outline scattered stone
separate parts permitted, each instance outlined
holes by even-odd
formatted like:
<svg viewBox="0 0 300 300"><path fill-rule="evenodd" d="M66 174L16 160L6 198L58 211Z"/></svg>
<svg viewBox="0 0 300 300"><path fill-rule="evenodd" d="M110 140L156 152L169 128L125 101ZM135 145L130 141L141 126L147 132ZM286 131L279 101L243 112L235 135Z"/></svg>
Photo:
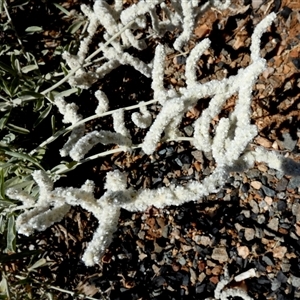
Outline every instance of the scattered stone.
<svg viewBox="0 0 300 300"><path fill-rule="evenodd" d="M213 259L219 261L219 263L227 262L229 258L227 253L226 248L220 247L218 248L214 248L211 256L212 258Z"/></svg>
<svg viewBox="0 0 300 300"><path fill-rule="evenodd" d="M300 187L300 176L295 176L291 178L287 187L289 189L295 190L296 189L299 187Z"/></svg>
<svg viewBox="0 0 300 300"><path fill-rule="evenodd" d="M260 177L260 171L256 169L250 169L250 170L246 172L246 174L249 179L258 178Z"/></svg>
<svg viewBox="0 0 300 300"><path fill-rule="evenodd" d="M242 257L243 259L247 259L246 258L250 253L249 248L246 246L239 246L238 248L237 246L238 254L238 255Z"/></svg>
<svg viewBox="0 0 300 300"><path fill-rule="evenodd" d="M186 252L190 251L193 247L189 245L182 245L181 247L184 252Z"/></svg>
<svg viewBox="0 0 300 300"><path fill-rule="evenodd" d="M284 192L278 192L280 193L276 193L278 194L276 195L278 199L286 199L286 193Z"/></svg>
<svg viewBox="0 0 300 300"><path fill-rule="evenodd" d="M287 179L283 177L284 178L282 178L277 182L276 187L276 191L278 192L285 191L289 182Z"/></svg>
<svg viewBox="0 0 300 300"><path fill-rule="evenodd" d="M282 259L285 255L287 251L287 247L283 246L279 246L274 249L273 250L273 257L275 258Z"/></svg>
<svg viewBox="0 0 300 300"><path fill-rule="evenodd" d="M248 210L242 210L241 213L242 214L247 218L250 218L250 211Z"/></svg>
<svg viewBox="0 0 300 300"><path fill-rule="evenodd" d="M263 261L269 266L275 267L274 266L274 264L272 260L267 256L263 256L262 258L262 262Z"/></svg>
<svg viewBox="0 0 300 300"><path fill-rule="evenodd" d="M297 224L293 225L295 226L296 233L299 237L300 235L300 226Z"/></svg>
<svg viewBox="0 0 300 300"><path fill-rule="evenodd" d="M266 186L262 185L262 189L266 196L273 197L275 196L275 191L271 189Z"/></svg>
<svg viewBox="0 0 300 300"><path fill-rule="evenodd" d="M186 263L186 259L183 257L181 257L178 259L178 263L182 266L184 266Z"/></svg>
<svg viewBox="0 0 300 300"><path fill-rule="evenodd" d="M291 280L291 283L294 287L299 288L300 286L300 278L293 275L290 276Z"/></svg>
<svg viewBox="0 0 300 300"><path fill-rule="evenodd" d="M256 201L252 200L249 202L249 203L252 208L252 211L256 214L260 213L259 212L259 207Z"/></svg>
<svg viewBox="0 0 300 300"><path fill-rule="evenodd" d="M160 267L159 267L154 264L153 263L152 268L153 270L156 275L159 275L160 271Z"/></svg>
<svg viewBox="0 0 300 300"><path fill-rule="evenodd" d="M190 125L185 127L184 126L184 130L187 135L188 136L192 136L193 134L194 128Z"/></svg>
<svg viewBox="0 0 300 300"><path fill-rule="evenodd" d="M258 190L262 187L262 183L259 181L253 181L252 180L251 185L254 189Z"/></svg>
<svg viewBox="0 0 300 300"><path fill-rule="evenodd" d="M291 267L291 264L290 264L288 259L283 259L282 263L281 264L281 268L282 272L289 272Z"/></svg>
<svg viewBox="0 0 300 300"><path fill-rule="evenodd" d="M259 224L263 224L264 223L266 218L265 217L263 214L259 214L257 217L257 221Z"/></svg>
<svg viewBox="0 0 300 300"><path fill-rule="evenodd" d="M259 207L264 211L267 211L269 208L269 206L264 200L259 203Z"/></svg>
<svg viewBox="0 0 300 300"><path fill-rule="evenodd" d="M203 159L203 155L202 151L196 150L194 151L191 152L191 153L195 160L201 163L205 162L204 161Z"/></svg>
<svg viewBox="0 0 300 300"><path fill-rule="evenodd" d="M264 198L264 201L270 206L272 204L273 200L271 197L267 196Z"/></svg>
<svg viewBox="0 0 300 300"><path fill-rule="evenodd" d="M276 231L278 231L279 222L278 218L274 217L276 218L272 218L267 225L267 227L268 227L273 230Z"/></svg>
<svg viewBox="0 0 300 300"><path fill-rule="evenodd" d="M294 203L292 206L292 212L295 217L296 215L296 221L299 222L300 222L300 204L298 203Z"/></svg>
<svg viewBox="0 0 300 300"><path fill-rule="evenodd" d="M181 265L178 263L174 262L173 264L172 262L172 268L174 272L178 272L181 268Z"/></svg>
<svg viewBox="0 0 300 300"><path fill-rule="evenodd" d="M262 146L266 148L271 148L272 146L272 142L265 138L260 136L258 136L255 140L257 144Z"/></svg>
<svg viewBox="0 0 300 300"><path fill-rule="evenodd" d="M258 170L265 173L268 171L268 167L263 163L259 163L257 166Z"/></svg>
<svg viewBox="0 0 300 300"><path fill-rule="evenodd" d="M255 235L255 230L252 228L245 228L245 233L244 235L246 240L249 241L253 239L254 239Z"/></svg>
<svg viewBox="0 0 300 300"><path fill-rule="evenodd" d="M280 287L281 286L281 282L279 281L275 278L276 279L272 280L271 286L271 290L273 291L277 291Z"/></svg>
<svg viewBox="0 0 300 300"><path fill-rule="evenodd" d="M223 267L219 265L217 266L216 266L212 269L211 273L214 275L220 275L223 269Z"/></svg>
<svg viewBox="0 0 300 300"><path fill-rule="evenodd" d="M196 272L192 269L194 268L190 268L189 270L190 274L190 280L193 285L197 282L197 277Z"/></svg>
<svg viewBox="0 0 300 300"><path fill-rule="evenodd" d="M282 271L279 271L277 274L277 280L278 280L282 283L286 283L288 279Z"/></svg>
<svg viewBox="0 0 300 300"><path fill-rule="evenodd" d="M164 249L161 247L155 242L154 245L154 252L159 253Z"/></svg>
<svg viewBox="0 0 300 300"><path fill-rule="evenodd" d="M248 183L245 183L241 185L241 192L243 193L247 193L249 191L249 187L250 188Z"/></svg>
<svg viewBox="0 0 300 300"><path fill-rule="evenodd" d="M296 236L294 232L290 232L290 237L297 241L299 240L298 236L297 235Z"/></svg>
<svg viewBox="0 0 300 300"><path fill-rule="evenodd" d="M285 201L279 200L277 203L277 207L278 211L283 212L281 211L285 211L287 206Z"/></svg>
<svg viewBox="0 0 300 300"><path fill-rule="evenodd" d="M216 285L219 281L219 277L217 276L213 276L208 279L212 282L212 283Z"/></svg>
<svg viewBox="0 0 300 300"><path fill-rule="evenodd" d="M293 140L290 134L291 133L286 132L282 134L283 140L284 141L278 140L277 141L277 142L281 149L284 150L293 151L297 143L297 140Z"/></svg>
<svg viewBox="0 0 300 300"><path fill-rule="evenodd" d="M198 235L194 235L192 239L198 244L200 245L207 246L211 244L211 239L207 236Z"/></svg>
<svg viewBox="0 0 300 300"><path fill-rule="evenodd" d="M201 283L206 277L206 275L203 271L198 277L198 281Z"/></svg>
<svg viewBox="0 0 300 300"><path fill-rule="evenodd" d="M257 276L256 275L256 273L254 268L252 268L247 271L240 274L234 277L234 279L236 282L240 282L240 281L253 277Z"/></svg>
<svg viewBox="0 0 300 300"><path fill-rule="evenodd" d="M235 223L235 227L237 230L239 232L245 228L238 223Z"/></svg>

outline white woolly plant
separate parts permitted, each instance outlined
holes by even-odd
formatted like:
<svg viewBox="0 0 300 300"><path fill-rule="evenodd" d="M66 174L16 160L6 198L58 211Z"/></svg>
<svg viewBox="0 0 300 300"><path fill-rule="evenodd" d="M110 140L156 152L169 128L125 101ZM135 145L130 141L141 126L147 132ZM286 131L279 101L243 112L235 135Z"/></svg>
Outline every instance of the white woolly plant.
<svg viewBox="0 0 300 300"><path fill-rule="evenodd" d="M43 230L52 224L62 219L72 205L79 205L93 213L99 221L99 226L83 257L85 264L91 266L98 262L111 241L112 233L116 230L121 207L130 211L144 211L151 205L161 208L170 205L180 205L189 201L197 201L202 197L216 192L223 186L231 171L237 168L242 169L251 167L255 161L265 161L275 168L283 171L284 166L283 161L278 155L272 152L267 153L259 148L252 152L246 151L248 143L252 140L257 133L256 127L250 124L250 108L252 87L257 77L265 69L265 60L259 56L260 37L275 18L275 14L271 14L257 25L252 36L251 54L252 60L251 64L244 69L239 70L238 74L220 81L216 80L201 84L196 81L196 64L202 53L210 46L210 41L206 39L196 45L187 59L186 78L187 87L182 88L178 91L165 89L163 85L164 61L165 57L163 44L157 46L152 67L152 87L154 91L154 101L159 102L162 107L152 124L152 116L143 105L140 109L140 113L132 113L132 119L135 125L142 128L150 126L141 147L148 156L153 153L164 131L166 138L181 139L175 126L179 125L185 112L203 97L212 97L209 105L195 122L194 127L194 135L190 140L196 148L202 151L211 151L216 163L216 167L209 176L205 178L203 182L191 181L184 186L172 185L155 190L145 189L136 191L127 187L126 175L116 171L108 173L105 187L107 191L100 199L95 199L93 195L94 183L87 181L80 189L71 187L53 189L53 184L46 174L41 171L34 172L33 177L40 189L39 201L33 203L33 198L21 191L8 190L7 194L11 197L30 204L25 212L18 217L17 222L18 232L30 235L35 230ZM101 130L91 132L82 136L82 125L76 126L62 152L64 156L69 149L69 155L76 161L80 161L96 143L109 144L115 144L130 149L134 147L128 130L125 125L124 118L124 109L112 112L114 132ZM228 118L221 118L215 129L214 138L209 131L209 124L214 117L219 114L226 100L234 94L238 95L235 108ZM59 98L54 101L64 116L64 121L75 125L82 123L81 116L77 114L77 107ZM108 114L109 100L102 91L97 91L96 96L99 102L96 112L97 116ZM80 128L80 134L76 135L75 128Z"/></svg>
<svg viewBox="0 0 300 300"><path fill-rule="evenodd" d="M126 52L125 50L131 47L141 50L147 47L146 40L137 38L134 32L138 29L145 29L146 25L146 14L150 14L152 28L149 30L153 36L160 37L168 31L181 30L181 34L177 38L174 43L174 49L178 51L182 50L184 44L188 42L193 32L196 19L198 15L202 13L210 4L218 9L225 9L229 7L231 0L221 1L213 0L198 8L199 1L176 0L167 5L163 0L142 0L126 9L122 9L122 1L115 1L114 7L110 7L105 0L96 0L92 9L83 4L81 7L82 12L89 20L89 24L87 30L88 35L81 41L78 53L75 55L65 52L63 56L71 70L76 70L75 74L69 78L69 82L72 86L76 86L86 90L98 79L102 78L114 69L123 64L131 66L147 77L151 77L151 64L147 64ZM105 41L110 41L108 46L104 43L99 43L99 48L96 52L89 56L88 55L89 46L96 31L99 26L102 26L105 30L103 37ZM86 72L83 67L84 63L89 61L100 52L102 52L103 57L108 61L93 69ZM157 9L158 5L164 13L164 19L161 21L161 16L157 14ZM122 38L118 41L112 37L120 34Z"/></svg>
<svg viewBox="0 0 300 300"><path fill-rule="evenodd" d="M112 239L112 234L116 231L121 208L131 211L144 211L151 205L161 208L171 205L180 205L189 201L201 201L202 197L218 191L223 187L231 171L242 171L253 166L255 161L266 162L269 166L287 174L299 174L299 166L273 152L268 152L262 148L257 148L253 151L248 150L248 145L257 134L257 127L251 124L251 97L253 85L266 66L265 60L260 57L260 38L276 17L273 12L257 25L252 35L251 54L251 62L249 66L239 70L237 75L221 80L212 80L203 84L197 82L196 69L197 62L210 45L209 39L204 39L196 45L187 58L185 75L186 79L186 86L178 91L172 88L166 89L163 84L165 53L164 45L157 44L153 63L147 64L124 51L130 46L140 49L146 46L146 40L136 41L134 35L134 29L145 27L145 14L149 13L152 23L152 32L159 36L175 27L183 29L174 44L175 50L180 51L183 45L191 36L196 16L207 7L197 8L198 1L170 1L168 5L162 0L150 0L140 1L126 9L122 9L122 0L116 1L113 9L105 1L96 0L93 9L82 5L82 11L89 19L88 35L82 42L76 56L65 53L64 57L72 70L77 70L75 76L71 77L70 84L87 88L95 81L122 64L130 65L146 76L152 78L153 100L117 110L109 111L109 99L102 90L95 93L98 104L94 115L84 120L77 112L78 107L73 104L68 104L63 98L56 98L54 102L64 117L63 121L70 124L71 135L61 151L62 156L69 156L80 164L90 149L97 144L115 144L120 147L118 151L135 149L140 146L146 154L150 155L155 151L157 144L166 140L189 140L195 148L201 151L211 151L216 164L215 170L202 181L190 181L184 186L171 185L154 190L148 189L135 190L127 187L127 175L118 171L108 172L106 177L105 192L98 200L94 196L94 182L87 180L81 188L67 187L53 187L53 183L44 171L35 171L32 175L40 190L38 201L21 190L10 189L6 191L8 196L22 202L24 211L18 218L16 224L19 233L30 235L36 230L43 230L62 219L72 206L78 205L90 212L98 219L99 225L83 256L84 262L88 267L98 263ZM103 26L106 32L104 38L111 41L111 46L100 43L98 52L102 52L107 62L96 67L94 71L86 72L82 64L89 62L94 55L87 56L90 42L98 26ZM209 105L194 123L194 133L192 137L183 137L178 128L185 113L196 104L198 100L205 97L211 97ZM133 145L130 133L124 122L124 113L139 108L140 112L131 113L132 122L139 128L148 129L141 145ZM85 121L112 114L114 132L102 130L85 133ZM219 114L227 99L237 94L235 109L227 118L221 118L214 129L214 136L210 131L211 121ZM241 290L222 290L228 280L218 286L215 295L216 299L225 299L236 296L246 299L251 299ZM153 122L151 113L147 109L147 104L160 103L161 109ZM156 5L160 5L167 19L162 21L156 13ZM211 3L220 8L227 8L231 1L222 2L215 0ZM121 40L117 41L110 39L115 35L121 33Z"/></svg>

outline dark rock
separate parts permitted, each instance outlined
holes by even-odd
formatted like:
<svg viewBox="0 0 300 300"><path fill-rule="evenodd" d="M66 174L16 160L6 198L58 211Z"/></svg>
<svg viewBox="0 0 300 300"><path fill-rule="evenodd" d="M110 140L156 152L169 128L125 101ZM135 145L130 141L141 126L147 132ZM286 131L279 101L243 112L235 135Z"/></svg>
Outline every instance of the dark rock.
<svg viewBox="0 0 300 300"><path fill-rule="evenodd" d="M260 176L260 171L256 169L252 169L250 170L246 173L248 178L251 179L255 178L259 178Z"/></svg>
<svg viewBox="0 0 300 300"><path fill-rule="evenodd" d="M288 180L287 179L283 177L283 178L278 181L276 185L276 191L278 192L285 191L288 184Z"/></svg>
<svg viewBox="0 0 300 300"><path fill-rule="evenodd" d="M275 196L275 191L271 189L266 186L262 185L262 189L266 196L273 197Z"/></svg>
<svg viewBox="0 0 300 300"><path fill-rule="evenodd" d="M287 187L288 189L292 189L294 190L299 187L300 187L300 176L296 176L291 178Z"/></svg>
<svg viewBox="0 0 300 300"><path fill-rule="evenodd" d="M280 271L277 273L277 277L276 277L278 281L280 281L282 283L286 283L288 279L282 271Z"/></svg>
<svg viewBox="0 0 300 300"><path fill-rule="evenodd" d="M284 19L288 19L289 15L292 13L292 9L286 6L284 6L281 11L280 14Z"/></svg>
<svg viewBox="0 0 300 300"><path fill-rule="evenodd" d="M266 269L258 260L253 262L258 271L263 272L267 271L266 270Z"/></svg>
<svg viewBox="0 0 300 300"><path fill-rule="evenodd" d="M262 276L258 278L257 281L258 283L262 285L266 285L270 284L270 281L266 276Z"/></svg>
<svg viewBox="0 0 300 300"><path fill-rule="evenodd" d="M186 60L186 57L183 55L179 55L181 56L177 56L176 59L176 63L180 65L181 64L185 64Z"/></svg>
<svg viewBox="0 0 300 300"><path fill-rule="evenodd" d="M274 264L271 259L267 256L263 256L262 260L268 265L270 266L274 266Z"/></svg>
<svg viewBox="0 0 300 300"><path fill-rule="evenodd" d="M241 187L241 192L246 193L249 191L250 187L249 183L244 183Z"/></svg>
<svg viewBox="0 0 300 300"><path fill-rule="evenodd" d="M300 70L300 58L292 58L292 61L296 68Z"/></svg>
<svg viewBox="0 0 300 300"><path fill-rule="evenodd" d="M280 288L281 284L282 283L275 278L272 282L271 286L271 290L274 291L278 290Z"/></svg>
<svg viewBox="0 0 300 300"><path fill-rule="evenodd" d="M196 294L200 294L201 293L205 290L206 290L206 284L204 283L200 284L202 283L197 283L195 288Z"/></svg>
<svg viewBox="0 0 300 300"><path fill-rule="evenodd" d="M153 279L153 285L157 287L159 287L166 283L166 279L164 277L160 276L156 277Z"/></svg>

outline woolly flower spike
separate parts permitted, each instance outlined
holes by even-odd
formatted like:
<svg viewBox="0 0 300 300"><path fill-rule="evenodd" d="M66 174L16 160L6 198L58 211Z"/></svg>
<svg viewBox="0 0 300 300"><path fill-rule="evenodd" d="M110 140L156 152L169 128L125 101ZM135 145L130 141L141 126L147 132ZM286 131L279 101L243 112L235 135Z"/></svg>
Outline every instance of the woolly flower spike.
<svg viewBox="0 0 300 300"><path fill-rule="evenodd" d="M81 186L81 190L87 193L93 193L93 192L95 188L95 184L94 182L90 180L86 180L86 182Z"/></svg>
<svg viewBox="0 0 300 300"><path fill-rule="evenodd" d="M166 98L167 93L163 85L164 71L165 59L165 55L164 46L160 44L156 46L155 53L155 54L153 62L152 77L152 82L151 86L154 91L154 95L153 96L154 100L156 100L163 104Z"/></svg>
<svg viewBox="0 0 300 300"><path fill-rule="evenodd" d="M271 13L262 20L255 28L251 38L252 40L251 47L250 45L251 56L252 62L254 62L260 58L260 47L261 39L262 35L266 30L273 22L276 18L276 14L275 13Z"/></svg>
<svg viewBox="0 0 300 300"><path fill-rule="evenodd" d="M106 30L107 33L112 36L118 32L118 26L113 14L111 7L108 5L106 1L102 0L96 0L93 7L95 13L98 18L99 22L103 25Z"/></svg>
<svg viewBox="0 0 300 300"><path fill-rule="evenodd" d="M99 90L98 89L95 93L95 96L98 101L98 105L95 111L96 114L99 115L100 115L108 111L109 107L109 101L106 95L103 91Z"/></svg>
<svg viewBox="0 0 300 300"><path fill-rule="evenodd" d="M197 63L201 56L209 47L211 43L209 39L206 38L195 46L190 53L186 61L186 72L185 70L186 82L187 86L190 87L195 84L197 84L197 78L196 73Z"/></svg>
<svg viewBox="0 0 300 300"><path fill-rule="evenodd" d="M70 205L64 203L61 198L51 197L53 187L53 183L46 173L43 171L34 171L32 175L37 184L39 188L39 196L38 201L35 201L33 208L28 211L25 211L23 214L19 215L16 221L16 227L19 233L26 235L30 235L36 230L40 231L44 230L56 222L59 222L70 209ZM28 200L33 198L29 195L25 198L24 196L25 192L21 191L19 192L15 190L13 195L9 189L7 192L12 198L20 200L23 198L25 204Z"/></svg>
<svg viewBox="0 0 300 300"><path fill-rule="evenodd" d="M28 212L23 214L18 218L16 222L17 228L19 233L22 233L28 236L29 234L33 233L34 230L43 231L57 222L61 221L63 218L69 211L71 207L70 205L61 203L54 203L54 206L50 209L40 209L41 207L32 210Z"/></svg>
<svg viewBox="0 0 300 300"><path fill-rule="evenodd" d="M57 97L54 99L54 103L58 108L60 113L64 116L63 121L65 123L70 123L73 125L75 124L82 119L82 116L79 114L77 114L78 107L77 105L73 103L69 104L61 97Z"/></svg>
<svg viewBox="0 0 300 300"><path fill-rule="evenodd" d="M73 103L69 104L61 97L56 97L58 98L55 98L54 102L58 108L60 113L64 115L63 122L66 123L70 123L73 125L80 121L83 117L79 114L77 114L78 107L77 105ZM63 157L67 156L76 143L84 134L85 129L85 125L81 124L73 129L67 141L64 145L62 149L60 149L60 155Z"/></svg>
<svg viewBox="0 0 300 300"><path fill-rule="evenodd" d="M66 51L64 51L62 55L62 58L66 61L68 65L71 69L75 69L81 66L80 65L79 59L77 55L72 55L68 52Z"/></svg>
<svg viewBox="0 0 300 300"><path fill-rule="evenodd" d="M120 214L120 209L115 207L108 203L103 208L101 215L100 214L99 218L99 225L94 235L92 241L88 245L82 259L86 266L92 266L99 263L102 256L107 248L110 244L112 240L113 233L117 230L118 221Z"/></svg>
<svg viewBox="0 0 300 300"><path fill-rule="evenodd" d="M30 195L22 190L14 188L10 188L6 190L6 195L12 199L17 200L23 202L23 205L25 208L34 206L35 202L35 198Z"/></svg>
<svg viewBox="0 0 300 300"><path fill-rule="evenodd" d="M85 130L85 125L83 124L74 128L71 133L66 143L64 144L62 149L60 149L60 155L63 157L67 156L78 141L84 134Z"/></svg>
<svg viewBox="0 0 300 300"><path fill-rule="evenodd" d="M85 72L84 69L79 69L75 74L74 76L70 78L68 82L72 86L78 87L82 89L88 89L96 82L98 78L96 73L92 72Z"/></svg>
<svg viewBox="0 0 300 300"><path fill-rule="evenodd" d="M99 45L103 51L103 55L109 60L115 60L119 61L120 64L126 65L130 65L136 69L138 71L147 77L150 77L151 73L151 68L147 64L140 60L125 52L118 52L112 47L106 47L102 44Z"/></svg>
<svg viewBox="0 0 300 300"><path fill-rule="evenodd" d="M44 171L39 170L32 172L33 179L35 180L39 187L40 191L39 191L41 196L46 196L53 188L53 183L52 181Z"/></svg>
<svg viewBox="0 0 300 300"><path fill-rule="evenodd" d="M91 149L96 145L100 143L104 145L112 144L116 144L120 146L128 146L129 142L130 142L127 137L125 137L119 133L116 133L108 131L102 131L94 131L87 134L77 141L77 142L69 153L71 158L75 161L80 161L85 155Z"/></svg>
<svg viewBox="0 0 300 300"><path fill-rule="evenodd" d="M97 75L99 79L103 78L104 76L121 65L119 61L115 59L116 60L110 60L102 65L101 67L97 68L95 72Z"/></svg>
<svg viewBox="0 0 300 300"><path fill-rule="evenodd" d="M113 124L114 130L118 133L119 133L124 136L129 137L130 135L129 131L128 130L125 126L124 113L124 109L120 109L116 111L112 114L113 120Z"/></svg>
<svg viewBox="0 0 300 300"><path fill-rule="evenodd" d="M159 4L164 1L163 0L159 0L143 1L144 0L140 1L136 4L134 4L127 9L121 12L120 18L123 24L125 25L131 21L136 20L136 18L149 12L149 10L154 9L155 7L155 5Z"/></svg>
<svg viewBox="0 0 300 300"><path fill-rule="evenodd" d="M131 115L131 118L135 125L140 128L144 129L149 127L151 125L152 121L152 117L150 112L148 111L146 106L145 105L141 105L140 107L140 113L136 112ZM141 104L144 102L142 100Z"/></svg>
<svg viewBox="0 0 300 300"><path fill-rule="evenodd" d="M122 136L124 141L126 141L124 146L126 146L130 147L132 144L132 143L129 130L127 129L125 125L124 114L124 109L119 109L112 114L113 120L113 124L114 130Z"/></svg>
<svg viewBox="0 0 300 300"><path fill-rule="evenodd" d="M223 4L222 1L218 0L210 0L211 5L215 7L220 10L224 10L228 8L230 6L231 2L231 0L225 0Z"/></svg>
<svg viewBox="0 0 300 300"><path fill-rule="evenodd" d="M115 0L114 8L116 12L116 13L120 14L123 8L123 0Z"/></svg>
<svg viewBox="0 0 300 300"><path fill-rule="evenodd" d="M127 177L125 173L121 173L120 171L116 170L117 171L109 172L107 173L106 180L105 189L115 192L115 191L126 190L127 184Z"/></svg>
<svg viewBox="0 0 300 300"><path fill-rule="evenodd" d="M184 44L190 39L194 28L194 24L195 18L193 12L192 1L181 0L182 11L184 16L183 21L183 31L180 35L175 41L173 45L174 49L180 52Z"/></svg>
<svg viewBox="0 0 300 300"><path fill-rule="evenodd" d="M146 135L143 143L142 144L142 148L145 153L149 155L154 152L157 144L161 138L161 135L165 129L169 124L173 118L177 118L182 112L184 108L183 102L179 99L175 99L167 102L166 103L150 128Z"/></svg>
<svg viewBox="0 0 300 300"><path fill-rule="evenodd" d="M96 16L94 12L87 6L83 4L82 3L81 8L82 12L86 15L89 21L88 28L87 27L88 36L83 39L80 43L79 51L78 51L77 55L80 62L82 64L88 52L89 48L89 44L91 43L92 39L96 32L97 28L99 25L99 21Z"/></svg>

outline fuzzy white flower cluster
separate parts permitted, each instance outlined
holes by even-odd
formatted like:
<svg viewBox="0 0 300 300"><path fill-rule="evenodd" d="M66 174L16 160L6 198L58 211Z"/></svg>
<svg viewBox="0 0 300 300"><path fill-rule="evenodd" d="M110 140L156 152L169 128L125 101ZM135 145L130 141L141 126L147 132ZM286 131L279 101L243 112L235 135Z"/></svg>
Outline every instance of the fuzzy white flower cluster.
<svg viewBox="0 0 300 300"><path fill-rule="evenodd" d="M114 9L104 1L96 0L93 9L83 5L81 10L89 18L88 35L82 42L76 56L65 53L64 57L72 69L81 67L69 83L87 88L94 80L102 77L121 64L129 64L144 75L152 78L152 88L154 92L154 100L162 107L155 120L142 102L139 111L131 115L133 123L140 128L149 128L141 146L144 152L149 155L154 152L159 142L169 139L178 139L181 135L178 128L185 113L203 97L212 97L209 105L194 123L194 133L191 141L196 149L206 152L210 150L217 166L202 182L190 181L184 186L171 185L154 190L146 189L136 190L127 187L127 176L119 171L108 172L105 187L106 191L98 200L93 195L94 183L88 180L81 188L53 188L53 183L43 171L37 171L32 174L40 190L37 202L23 191L10 189L6 192L10 197L23 202L25 210L17 219L17 228L19 232L28 235L37 230L43 230L62 219L72 205L78 205L90 212L99 220L99 225L83 256L83 260L88 267L98 263L111 241L113 233L117 228L121 208L131 211L143 211L152 205L160 208L171 205L180 205L189 201L198 201L202 197L218 191L225 184L230 172L235 170L242 171L253 166L255 161L264 161L271 167L291 175L299 166L290 168L291 163L274 152L267 152L260 147L251 152L247 147L257 133L257 128L250 123L251 107L251 96L253 84L266 65L265 60L260 57L260 38L275 18L275 14L271 14L258 24L252 36L251 53L251 64L247 67L239 70L238 74L222 80L213 80L203 84L197 83L196 64L200 57L210 46L210 39L205 39L196 45L187 58L185 75L186 79L186 86L178 91L172 88L166 89L163 84L165 53L165 46L157 45L153 62L147 64L127 53L125 49L131 46L141 50L146 44L145 40L137 40L133 32L138 28L145 28L146 24L145 13L149 14L151 18L153 34L159 35L178 26L182 31L174 43L175 50L181 50L182 46L191 36L196 16L206 8L198 8L198 1L174 0L168 1L168 5L162 0L144 0L123 10L121 0L115 1ZM124 121L124 108L112 113L114 132L99 130L84 135L84 125L75 126L67 142L61 151L62 156L69 155L74 161L81 161L92 147L99 143L106 144L116 144L129 150L133 148L132 139ZM121 35L120 41L111 41L111 47L103 43L99 46L107 62L96 68L95 72L86 72L82 66L87 57L90 43L99 25L105 29L104 39L109 40L127 26ZM55 103L64 117L64 122L75 125L83 118L78 114L76 105L66 103L64 99L56 98ZM212 119L219 114L227 99L237 94L235 109L228 117L221 118L215 127L213 137L210 128ZM98 103L95 113L99 117L103 114L107 114L109 109L109 100L102 90L95 93ZM231 1L222 2L214 0L213 4L220 8L226 8ZM225 292L220 290L225 286L220 286L216 295L216 299L225 299ZM234 291L229 295L251 299L239 291ZM162 21L156 11L158 6L167 18Z"/></svg>
<svg viewBox="0 0 300 300"><path fill-rule="evenodd" d="M123 10L122 0L115 1L114 7L110 7L105 0L96 0L92 9L85 5L81 5L81 9L84 14L89 20L89 24L87 28L88 35L81 41L78 53L74 56L67 52L62 55L70 68L77 70L74 76L69 79L69 84L85 89L89 88L96 80L103 77L114 69L121 65L130 65L147 77L151 76L152 64L147 64L125 51L127 48L132 47L141 50L147 47L146 39L138 38L134 33L139 29L145 29L147 26L146 14L150 14L152 28L150 30L153 36L161 37L168 31L172 31L176 29L182 31L173 44L175 50L180 51L185 43L187 43L193 32L195 23L197 16L205 10L210 4L219 9L224 9L229 7L231 0L227 0L223 3L219 1L213 0L198 8L199 1L173 0L168 6L164 0L142 0ZM89 46L99 26L101 26L106 30L102 38L106 41L110 41L111 46L107 46L105 42L99 43L99 50L107 62L95 68L95 70L86 72L83 67L84 61L89 61L92 57L88 56ZM111 39L121 31L120 40ZM158 7L163 13L164 17L161 21L161 16L157 12Z"/></svg>

